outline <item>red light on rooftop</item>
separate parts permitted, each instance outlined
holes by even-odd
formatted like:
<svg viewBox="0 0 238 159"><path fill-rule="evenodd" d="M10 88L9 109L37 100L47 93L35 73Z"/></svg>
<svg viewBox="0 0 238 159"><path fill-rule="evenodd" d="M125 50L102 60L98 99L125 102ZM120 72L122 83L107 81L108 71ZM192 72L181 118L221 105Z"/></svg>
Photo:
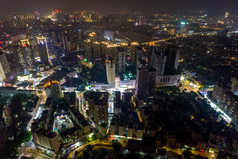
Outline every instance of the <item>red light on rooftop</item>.
<svg viewBox="0 0 238 159"><path fill-rule="evenodd" d="M8 34L5 35L8 37L10 37L10 35Z"/></svg>

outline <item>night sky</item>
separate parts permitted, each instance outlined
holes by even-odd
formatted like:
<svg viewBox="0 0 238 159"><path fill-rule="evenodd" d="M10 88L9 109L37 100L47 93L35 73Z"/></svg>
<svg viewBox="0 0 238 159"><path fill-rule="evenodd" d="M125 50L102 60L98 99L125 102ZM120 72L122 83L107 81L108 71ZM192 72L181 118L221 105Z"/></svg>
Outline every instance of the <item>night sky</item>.
<svg viewBox="0 0 238 159"><path fill-rule="evenodd" d="M54 9L61 9L65 10L74 9L103 9L107 8L130 9L136 10L149 9L153 9L158 10L164 12L174 12L177 10L204 10L211 13L218 14L222 14L226 11L233 12L238 12L238 0L0 0L1 9L0 12L21 11L48 11Z"/></svg>

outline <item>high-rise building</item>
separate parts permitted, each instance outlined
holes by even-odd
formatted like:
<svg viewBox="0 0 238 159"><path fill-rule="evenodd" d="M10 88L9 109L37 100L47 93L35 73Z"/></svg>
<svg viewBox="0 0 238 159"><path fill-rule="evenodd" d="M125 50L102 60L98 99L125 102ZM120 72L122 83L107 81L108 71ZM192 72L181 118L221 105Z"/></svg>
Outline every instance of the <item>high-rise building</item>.
<svg viewBox="0 0 238 159"><path fill-rule="evenodd" d="M165 51L166 61L166 65L165 63L166 69L171 69L169 70L173 71L178 69L179 60L180 56L180 51L177 47L173 45L169 45Z"/></svg>
<svg viewBox="0 0 238 159"><path fill-rule="evenodd" d="M102 57L101 44L102 43L95 41L97 42L93 42L93 51L94 51L93 55L94 59Z"/></svg>
<svg viewBox="0 0 238 159"><path fill-rule="evenodd" d="M108 99L109 95L108 92L94 92L88 91L84 93L84 98L86 102L87 102L89 106L88 111L87 111L89 116L94 119L95 122L107 122L108 116Z"/></svg>
<svg viewBox="0 0 238 159"><path fill-rule="evenodd" d="M164 51L165 52L154 54L153 55L153 65L154 67L157 71L156 84L159 85L165 85L170 86L177 85L179 81L180 75L179 71L178 73L178 68L180 55L180 51L175 45L169 44Z"/></svg>
<svg viewBox="0 0 238 159"><path fill-rule="evenodd" d="M188 26L186 22L181 22L180 27L180 34L182 35L186 35L188 32Z"/></svg>
<svg viewBox="0 0 238 159"><path fill-rule="evenodd" d="M49 59L49 55L47 42L46 37L42 36L37 36L36 39L37 39L38 47L39 55L42 63L46 65L48 65L50 63Z"/></svg>
<svg viewBox="0 0 238 159"><path fill-rule="evenodd" d="M36 146L38 146L42 147L46 149L54 152L57 153L60 148L60 142L56 133L54 132L47 132L43 129L42 128L38 128L36 129L32 129L33 140Z"/></svg>
<svg viewBox="0 0 238 159"><path fill-rule="evenodd" d="M146 66L141 66L143 67L137 68L136 83L136 97L139 98L144 98L146 90L147 90L147 84L148 74L148 70Z"/></svg>
<svg viewBox="0 0 238 159"><path fill-rule="evenodd" d="M57 33L55 32L50 33L52 34L52 38L55 46L56 44L57 46L58 42Z"/></svg>
<svg viewBox="0 0 238 159"><path fill-rule="evenodd" d="M78 41L81 41L82 39L82 31L78 29L77 31L77 35L76 36Z"/></svg>
<svg viewBox="0 0 238 159"><path fill-rule="evenodd" d="M61 98L62 98L63 95L62 92L60 84L58 81L51 81L45 84L45 86L46 90L48 87L50 90L50 96L54 99L52 100L57 100Z"/></svg>
<svg viewBox="0 0 238 159"><path fill-rule="evenodd" d="M0 85L3 85L1 84L6 82L6 76L1 63L0 64Z"/></svg>
<svg viewBox="0 0 238 159"><path fill-rule="evenodd" d="M23 47L25 47L30 45L29 40L30 39L23 39L21 40L20 40L22 48Z"/></svg>
<svg viewBox="0 0 238 159"><path fill-rule="evenodd" d="M0 62L2 66L2 68L7 78L8 77L12 74L11 73L10 67L8 61L6 57L6 54L4 52L0 52Z"/></svg>
<svg viewBox="0 0 238 159"><path fill-rule="evenodd" d="M125 49L119 48L118 49L117 67L117 73L120 74L124 72L125 72L126 64L127 53Z"/></svg>
<svg viewBox="0 0 238 159"><path fill-rule="evenodd" d="M115 38L114 33L113 31L104 31L104 33L103 37L108 40L110 41L114 41L114 36Z"/></svg>
<svg viewBox="0 0 238 159"><path fill-rule="evenodd" d="M137 64L137 60L142 58L142 54L143 52L141 47L137 45L132 45L131 48L131 60L133 65L136 66Z"/></svg>
<svg viewBox="0 0 238 159"><path fill-rule="evenodd" d="M225 18L228 18L229 16L229 12L226 12L225 14Z"/></svg>
<svg viewBox="0 0 238 159"><path fill-rule="evenodd" d="M35 61L34 62L34 57L33 52L30 46L24 46L26 47L22 47L18 48L18 57L20 64L24 67L29 66L33 66Z"/></svg>
<svg viewBox="0 0 238 159"><path fill-rule="evenodd" d="M166 56L165 56L161 53L162 54L158 55L157 60L157 64L155 68L156 68L157 72L157 76L163 76L164 74L165 65L166 61Z"/></svg>
<svg viewBox="0 0 238 159"><path fill-rule="evenodd" d="M42 63L46 65L50 64L49 63L49 58L47 49L45 44L43 42L42 44L38 45L38 49L41 62Z"/></svg>
<svg viewBox="0 0 238 159"><path fill-rule="evenodd" d="M88 61L92 61L92 52L93 48L92 50L92 44L90 39L88 39L84 41L85 56L87 60Z"/></svg>
<svg viewBox="0 0 238 159"><path fill-rule="evenodd" d="M231 79L232 82L231 91L233 94L238 96L238 77L235 77Z"/></svg>
<svg viewBox="0 0 238 159"><path fill-rule="evenodd" d="M156 77L156 69L152 67L149 67L148 70L147 84L147 88L146 92L148 96L153 96L155 93Z"/></svg>
<svg viewBox="0 0 238 159"><path fill-rule="evenodd" d="M156 69L149 65L144 61L142 60L138 60L139 65L137 67L136 84L136 97L140 99L142 99L146 96L144 95L153 96L155 92L156 78Z"/></svg>
<svg viewBox="0 0 238 159"><path fill-rule="evenodd" d="M107 78L108 84L115 84L115 62L107 59L106 62L106 68Z"/></svg>
<svg viewBox="0 0 238 159"><path fill-rule="evenodd" d="M138 25L141 26L146 24L145 21L145 17L143 16L139 16L139 18Z"/></svg>

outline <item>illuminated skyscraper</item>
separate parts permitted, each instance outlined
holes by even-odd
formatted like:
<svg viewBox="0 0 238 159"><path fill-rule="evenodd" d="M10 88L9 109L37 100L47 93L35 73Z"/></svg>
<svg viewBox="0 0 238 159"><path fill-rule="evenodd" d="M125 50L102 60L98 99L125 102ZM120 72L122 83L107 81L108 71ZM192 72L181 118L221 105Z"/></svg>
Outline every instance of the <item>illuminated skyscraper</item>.
<svg viewBox="0 0 238 159"><path fill-rule="evenodd" d="M114 61L106 60L106 68L107 78L108 84L115 84L115 62Z"/></svg>

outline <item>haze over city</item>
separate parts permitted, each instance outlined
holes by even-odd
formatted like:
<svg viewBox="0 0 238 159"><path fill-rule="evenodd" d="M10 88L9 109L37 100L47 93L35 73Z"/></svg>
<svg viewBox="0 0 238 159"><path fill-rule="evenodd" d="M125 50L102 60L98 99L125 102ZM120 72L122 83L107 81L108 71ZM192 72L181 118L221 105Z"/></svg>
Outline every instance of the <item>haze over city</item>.
<svg viewBox="0 0 238 159"><path fill-rule="evenodd" d="M118 1L114 0L89 0L85 1L79 0L66 0L68 1L60 0L38 0L40 1L32 0L0 0L1 12L24 11L46 11L54 9L58 9L65 10L69 11L73 9L93 9L100 10L109 9L107 10L114 9L128 9L144 11L145 10L152 10L164 12L173 13L179 10L188 10L192 11L203 10L209 13L214 14L218 14L222 12L228 11L233 12L237 12L238 4L237 0L165 0L167 1L161 0L145 0L147 1L139 0L122 0Z"/></svg>

